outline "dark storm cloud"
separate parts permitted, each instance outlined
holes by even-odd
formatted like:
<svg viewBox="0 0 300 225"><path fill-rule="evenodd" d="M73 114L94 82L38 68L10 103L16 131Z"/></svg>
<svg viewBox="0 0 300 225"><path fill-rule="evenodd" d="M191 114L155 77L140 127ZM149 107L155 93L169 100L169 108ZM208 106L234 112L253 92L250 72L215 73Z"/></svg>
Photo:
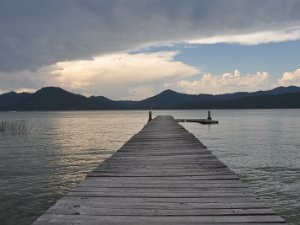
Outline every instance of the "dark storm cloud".
<svg viewBox="0 0 300 225"><path fill-rule="evenodd" d="M49 65L62 60L80 59L111 52L128 50L162 42L173 42L218 35L226 35L277 29L300 25L300 1L294 0L221 0L107 0L8 0L0 0L0 71L9 72L27 69L34 70L44 65Z"/></svg>

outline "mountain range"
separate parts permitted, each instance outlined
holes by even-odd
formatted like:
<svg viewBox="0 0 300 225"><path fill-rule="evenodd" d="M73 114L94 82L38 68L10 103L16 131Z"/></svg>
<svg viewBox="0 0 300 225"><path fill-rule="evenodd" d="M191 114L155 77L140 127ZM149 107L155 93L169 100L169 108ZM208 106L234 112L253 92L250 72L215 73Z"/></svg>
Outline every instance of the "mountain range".
<svg viewBox="0 0 300 225"><path fill-rule="evenodd" d="M271 90L252 92L240 92L228 94L215 95L207 94L201 94L195 95L179 93L171 90L166 90L152 97L138 101L115 101L102 96L97 96L86 97L82 95L72 93L58 87L45 87L33 93L21 93L11 92L0 95L0 110L4 111L33 110L100 110L151 109L149 108L158 109L236 109L279 108L300 108L300 87L293 86L287 87L278 87Z"/></svg>

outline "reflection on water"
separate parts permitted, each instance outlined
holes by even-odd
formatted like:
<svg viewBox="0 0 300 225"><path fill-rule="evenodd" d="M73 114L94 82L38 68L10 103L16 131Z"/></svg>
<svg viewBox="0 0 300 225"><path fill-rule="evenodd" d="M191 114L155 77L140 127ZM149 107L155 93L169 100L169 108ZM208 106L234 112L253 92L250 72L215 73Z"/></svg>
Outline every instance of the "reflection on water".
<svg viewBox="0 0 300 225"><path fill-rule="evenodd" d="M291 224L300 224L300 119L300 110L225 110L213 111L215 119L219 120L219 125L203 126L193 123L187 123L183 124L186 128L194 134L216 155L232 169L240 175L243 180L260 196L274 206L274 210L284 217ZM204 118L205 112L193 111L174 113L176 117L196 117L201 113Z"/></svg>
<svg viewBox="0 0 300 225"><path fill-rule="evenodd" d="M0 217L1 225L29 224L78 182L84 178L86 173L91 170L121 146L146 123L148 115L145 111L97 111L93 112L20 112L14 113L0 112L0 121L25 121L30 128L30 135L0 135ZM219 120L219 125L206 126L194 123L184 123L185 127L202 141L217 156L239 174L244 181L258 194L274 205L274 209L287 219L292 224L300 224L300 137L300 110L217 110L212 112L213 118ZM170 114L178 118L203 118L207 117L207 111L195 110L188 111L154 111L154 116L158 114Z"/></svg>
<svg viewBox="0 0 300 225"><path fill-rule="evenodd" d="M145 123L147 117L147 113L133 112L47 112L37 113L33 112L7 113L0 113L0 120L17 121L21 119L26 121L31 126L31 131L30 135L13 136L11 135L0 136L0 217L1 225L31 224L32 221L42 213L60 197L78 182L84 178L85 174L110 155L129 139L132 135L140 130Z"/></svg>

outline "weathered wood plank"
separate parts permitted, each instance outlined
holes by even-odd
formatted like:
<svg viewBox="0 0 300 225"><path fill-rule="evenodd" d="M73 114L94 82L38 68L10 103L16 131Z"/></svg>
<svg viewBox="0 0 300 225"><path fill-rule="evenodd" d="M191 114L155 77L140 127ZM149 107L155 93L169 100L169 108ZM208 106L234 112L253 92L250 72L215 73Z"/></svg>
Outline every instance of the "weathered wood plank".
<svg viewBox="0 0 300 225"><path fill-rule="evenodd" d="M276 215L272 210L267 208L247 209L234 209L236 208L228 209L219 209L221 208L213 209L186 209L182 208L176 209L154 209L145 208L115 207L96 207L93 205L86 205L81 207L76 205L64 205L60 207L51 208L48 212L48 214L54 214L77 215L82 215L105 216L224 216L228 215L237 216L263 215Z"/></svg>
<svg viewBox="0 0 300 225"><path fill-rule="evenodd" d="M145 183L145 182L138 181L132 182L111 182L100 179L102 181L95 181L97 182L91 181L85 181L80 183L77 187L82 187L86 186L93 187L105 187L126 188L158 188L162 189L167 188L217 188L243 188L247 187L239 182L222 183L218 181L209 183L205 182L197 182L199 183L187 182L183 183L177 182L170 182L166 181L162 182L157 182L157 181ZM216 180L212 180L210 181L214 181ZM206 181L208 180L203 180Z"/></svg>
<svg viewBox="0 0 300 225"><path fill-rule="evenodd" d="M45 214L44 216L39 218L38 221L42 223L39 224L73 224L79 225L100 224L132 224L175 224L179 225L183 224L187 224L212 223L228 223L232 225L232 223L251 223L281 223L285 221L277 215L269 215L263 216L259 215L253 216L154 216L104 216L82 215L65 215Z"/></svg>
<svg viewBox="0 0 300 225"><path fill-rule="evenodd" d="M150 198L144 197L146 198L132 197L118 197L106 196L102 197L92 196L89 197L85 196L70 196L66 195L62 198L66 198L70 201L72 199L77 200L75 199L80 199L84 202L85 200L89 200L107 203L117 204L126 203L132 204L135 203L145 203L149 204L154 203L173 203L186 204L193 203L197 204L200 203L204 204L213 203L231 203L263 203L259 198L247 197L219 197L197 198L183 198L179 197L171 198L162 198L156 197Z"/></svg>
<svg viewBox="0 0 300 225"><path fill-rule="evenodd" d="M138 198L136 197L143 198L159 197L162 198L177 198L175 197L184 198L201 198L222 197L220 198L229 197L227 198L236 197L254 197L256 196L252 193L247 192L243 193L244 192L240 193L222 192L224 193L218 192L212 192L204 193L206 192L198 193L192 193L176 192L172 193L168 192L163 193L151 192L140 193L136 192L125 192L117 192L109 191L105 192L93 191L86 191L82 190L84 191L71 191L67 194L68 196L97 197L106 197L104 196L113 197L133 197Z"/></svg>
<svg viewBox="0 0 300 225"><path fill-rule="evenodd" d="M209 195L210 193L218 195L219 193L232 195L232 193L237 194L247 193L248 192L248 188L235 187L234 188L230 187L192 187L194 188L186 187L99 187L94 185L92 186L79 186L75 187L72 191L81 192L96 192L103 193L101 192L109 193L122 192L126 191L126 193L174 193L178 194L183 193L187 194L198 193L199 195L199 192Z"/></svg>
<svg viewBox="0 0 300 225"><path fill-rule="evenodd" d="M87 177L85 178L87 179L82 182L88 181L95 182L93 183L100 182L124 182L129 183L136 182L149 183L157 182L161 183L162 182L166 182L171 184L175 182L176 183L185 183L192 184L203 183L207 182L212 183L216 182L221 183L219 182L225 183L227 179L231 184L231 180L236 180L240 178L234 174L225 172L225 173L214 175L216 174L206 174L194 176L175 176L163 177L155 176L157 177L145 176L139 176L139 180L135 176L123 177L101 177L97 178L91 177ZM242 185L244 183L238 182Z"/></svg>
<svg viewBox="0 0 300 225"><path fill-rule="evenodd" d="M55 207L73 207L77 208L81 205L85 206L111 208L139 208L158 209L156 210L165 209L256 209L269 208L269 205L261 201L256 200L253 202L248 201L246 202L234 202L236 201L228 202L213 202L213 199L210 199L210 202L195 202L190 199L184 203L183 201L188 199L181 199L182 201L174 201L181 198L169 199L164 198L159 199L151 198L134 198L126 199L122 198L92 197L85 198L81 197L74 197L64 196L61 200L57 202Z"/></svg>
<svg viewBox="0 0 300 225"><path fill-rule="evenodd" d="M159 221L161 222L156 221L154 225L245 225L245 223L215 223L217 222L211 223L187 222L183 222L181 221L177 223L178 222ZM42 221L42 222L37 221L33 224L35 225L66 225L75 224L69 221L59 221L53 220L49 222ZM96 225L103 224L98 222L100 221L86 220L84 221L80 220L76 220L76 224L77 225ZM126 221L119 221L121 222L115 221L111 221L105 224L108 225L133 225L134 223ZM256 222L252 223L247 223L247 225L280 225L287 224L282 222L274 223L267 222L263 223L259 223ZM143 221L142 225L153 225L154 223L150 221L150 222ZM138 219L135 221L139 221Z"/></svg>

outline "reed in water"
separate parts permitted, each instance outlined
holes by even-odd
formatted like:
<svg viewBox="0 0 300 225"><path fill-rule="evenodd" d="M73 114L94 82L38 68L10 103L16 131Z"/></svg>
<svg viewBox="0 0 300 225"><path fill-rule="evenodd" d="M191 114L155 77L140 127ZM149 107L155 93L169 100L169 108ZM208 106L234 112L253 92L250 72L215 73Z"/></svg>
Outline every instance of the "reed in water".
<svg viewBox="0 0 300 225"><path fill-rule="evenodd" d="M9 121L0 121L0 134L4 134L19 135L26 135L30 133L30 131L26 122L24 121L13 121L15 122Z"/></svg>

